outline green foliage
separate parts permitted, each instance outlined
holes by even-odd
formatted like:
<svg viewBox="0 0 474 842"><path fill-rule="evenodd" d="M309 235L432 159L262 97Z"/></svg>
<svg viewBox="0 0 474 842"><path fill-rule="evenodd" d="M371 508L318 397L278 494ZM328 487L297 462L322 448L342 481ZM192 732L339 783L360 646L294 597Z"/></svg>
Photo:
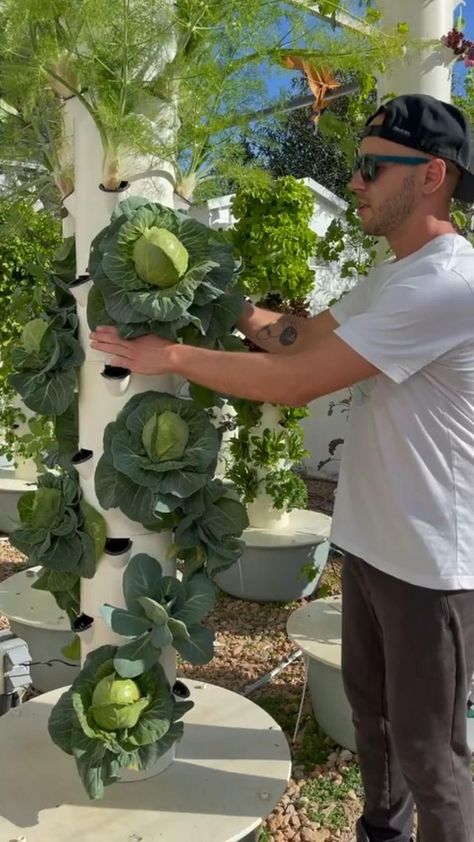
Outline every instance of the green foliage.
<svg viewBox="0 0 474 842"><path fill-rule="evenodd" d="M75 572L73 572L43 568L39 576L32 584L33 589L48 591L54 598L58 607L66 613L72 626L76 618L80 616L80 576ZM80 656L80 646L77 653L77 643L72 650L69 649L64 652L65 656L71 658L74 653L79 660Z"/></svg>
<svg viewBox="0 0 474 842"><path fill-rule="evenodd" d="M21 396L26 406L36 412L47 416L60 416L72 405L77 384L75 371L84 362L84 353L77 338L78 322L75 305L65 308L48 308L44 318L33 319L24 326L17 345L12 351L11 360L13 372L9 377L10 384Z"/></svg>
<svg viewBox="0 0 474 842"><path fill-rule="evenodd" d="M131 398L119 413L116 420L107 425L104 436L104 451L96 468L95 485L98 500L104 508L118 507L131 519L139 522L148 528L159 530L169 528L173 521L173 514L182 504L184 500L194 494L209 482L215 470L220 440L218 432L212 425L204 411L194 406L192 402L163 393L149 391ZM186 426L189 436L186 449L179 457L176 452L173 459L168 459L157 452L150 454L145 444L144 437L148 422L157 423L162 412L169 412L177 415Z"/></svg>
<svg viewBox="0 0 474 842"><path fill-rule="evenodd" d="M58 5L57 0L22 0L22 15L18 15L17 0L3 0L0 11L3 40L0 77L3 158L23 183L51 196L50 184L54 181L63 197L72 191L71 156L61 118L61 98L75 93L88 109L100 132L104 149L103 180L108 187L115 187L134 170L133 153L149 156L151 166L156 159L167 160L177 167L180 194L190 197L198 180L208 177L214 163L235 147L235 127L251 125L253 117L269 100L267 80L288 55L301 55L333 71L374 75L400 56L407 36L396 30L388 33L373 25L373 12L364 33L311 24L300 3L282 0L249 4L246 0L206 0L179 0L175 5L165 0L137 0L120 3L117 14L111 15L108 0L90 0ZM338 8L357 21L349 0L321 5L331 7L330 16ZM272 105L278 105L282 98L279 93L272 97ZM38 165L33 171L23 165L32 161Z"/></svg>
<svg viewBox="0 0 474 842"><path fill-rule="evenodd" d="M314 276L308 265L308 258L314 253L317 237L309 226L314 210L314 201L308 189L293 177L289 176L269 182L266 186L249 186L238 190L232 204L232 210L237 219L232 235L234 247L244 263L240 279L246 292L263 297L275 291L284 299L304 298L311 289L314 281Z"/></svg>
<svg viewBox="0 0 474 842"><path fill-rule="evenodd" d="M160 563L149 555L139 554L131 559L124 574L123 586L126 608L118 608L107 604L102 607L102 614L113 631L132 639L118 649L114 659L114 668L120 676L131 678L141 674L158 662L164 647L173 645L182 658L194 664L208 663L213 657L213 632L201 625L201 620L213 607L215 600L215 590L207 576L197 575L183 584L175 577L163 576Z"/></svg>
<svg viewBox="0 0 474 842"><path fill-rule="evenodd" d="M331 102L327 110L323 111L316 127L314 123L314 113L311 106L294 110L257 125L253 133L243 143L242 154L249 167L258 165L270 171L274 177L292 176L298 179L309 177L339 196L344 197L351 174L352 166L362 127L367 118L376 108L376 80L368 67L358 72L338 73L337 77L341 85L356 84L358 89ZM298 97L309 95L310 90L305 78L298 76L292 80L291 96Z"/></svg>
<svg viewBox="0 0 474 842"><path fill-rule="evenodd" d="M15 431L15 426L27 419L14 404L14 391L9 381L9 376L12 372L12 354L19 340L23 326L29 321L42 315L45 301L52 300L46 273L39 279L34 267L40 265L47 271L51 267L55 250L60 240L60 226L58 221L47 211L35 211L25 202L0 199L0 297L4 314L8 314L8 318L3 318L0 325L0 454L10 459L21 457L39 459L41 455L52 443L52 426L48 419L36 417L28 421L29 430L19 439Z"/></svg>
<svg viewBox="0 0 474 842"><path fill-rule="evenodd" d="M245 503L253 502L260 493L270 494L275 509L288 511L294 508L306 508L308 498L306 485L290 466L299 463L307 454L304 445L304 433L299 421L308 414L308 409L283 407L276 428L261 428L259 424L261 417L261 411L258 405L243 401L234 404L237 411L236 420L238 427L237 435L230 440L229 449L232 459L226 475L234 484Z"/></svg>
<svg viewBox="0 0 474 842"><path fill-rule="evenodd" d="M204 567L209 577L213 577L217 572L225 569L239 560L245 545L240 539L241 534L248 525L248 520L245 508L237 497L233 489L215 479L194 495L183 502L182 509L183 519L178 523L174 536L176 556L185 562L185 572L187 577L194 575L196 571Z"/></svg>
<svg viewBox="0 0 474 842"><path fill-rule="evenodd" d="M38 490L25 492L20 499L18 505L21 526L13 532L10 538L12 544L29 558L32 565L40 564L52 571L90 578L94 575L97 562L104 549L106 536L106 530L104 518L81 498L80 488L76 480L67 475L57 475L49 472L40 476L38 480Z"/></svg>
<svg viewBox="0 0 474 842"><path fill-rule="evenodd" d="M175 700L162 668L157 664L125 687L115 682L121 680L115 675L114 664L117 648L112 646L102 646L88 655L84 666L68 691L62 695L51 713L48 725L50 736L58 747L75 758L78 771L85 789L91 799L103 798L104 787L118 780L122 769L144 770L155 764L162 755L182 736L183 726L178 720L193 706L192 702L180 702Z"/></svg>
<svg viewBox="0 0 474 842"><path fill-rule="evenodd" d="M372 266L376 256L376 242L373 237L364 233L356 213L354 205L350 204L344 217L335 219L331 222L324 236L319 239L316 248L316 259L325 262L331 262L335 261L339 262L338 270L342 278L350 278L356 275L366 275ZM351 253L344 257L349 246Z"/></svg>
<svg viewBox="0 0 474 842"><path fill-rule="evenodd" d="M307 808L308 818L332 830L341 830L347 827L349 822L345 812L343 803L351 790L361 797L362 793L362 787L359 768L354 763L342 769L338 775L321 774L314 778L301 789L301 796L309 798L311 803Z"/></svg>
<svg viewBox="0 0 474 842"><path fill-rule="evenodd" d="M132 337L153 332L170 339L181 338L189 344L198 343L213 347L217 339L229 333L240 315L242 304L241 294L226 291L235 284L233 251L221 234L186 216L138 197L133 197L121 203L113 214L111 225L98 234L92 244L90 260L90 272L100 295L91 299L88 314L91 327L98 324L104 309L108 320L116 324L123 336ZM175 275L165 274L173 268L167 257L167 270L163 268L163 254L157 263L160 250L146 241L146 233L158 228L173 239L169 242L161 233L160 240L179 264L179 272L174 268ZM160 282L163 271L166 284ZM176 282L168 285L171 276Z"/></svg>
<svg viewBox="0 0 474 842"><path fill-rule="evenodd" d="M308 502L308 494L307 487L303 479L291 470L283 470L272 471L265 483L265 492L272 497L274 508L281 510L283 509L290 510L294 508L307 508Z"/></svg>

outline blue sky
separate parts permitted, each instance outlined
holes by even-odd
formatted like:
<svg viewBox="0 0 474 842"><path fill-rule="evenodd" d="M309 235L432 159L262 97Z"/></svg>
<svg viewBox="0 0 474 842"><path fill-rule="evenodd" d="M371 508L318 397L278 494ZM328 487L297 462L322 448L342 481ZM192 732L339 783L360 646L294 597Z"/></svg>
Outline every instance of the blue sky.
<svg viewBox="0 0 474 842"><path fill-rule="evenodd" d="M460 3L454 12L453 23L457 18L461 12L466 24L464 31L467 38L474 41L474 0L465 0L464 6ZM289 87L292 77L297 74L291 71L276 71L268 81L268 91L270 95L275 95L283 88ZM454 67L454 72L455 88L457 93L463 93L463 81L466 71L463 62L457 62ZM420 0L413 0L413 2L420 2ZM445 33L440 33L440 36Z"/></svg>
<svg viewBox="0 0 474 842"><path fill-rule="evenodd" d="M464 31L466 37L473 41L474 41L474 0L465 0L465 5L463 6L459 5L455 11L455 19L461 12L466 24ZM464 67L463 62L459 62L455 67L455 77L456 91L462 94L462 85L466 70Z"/></svg>

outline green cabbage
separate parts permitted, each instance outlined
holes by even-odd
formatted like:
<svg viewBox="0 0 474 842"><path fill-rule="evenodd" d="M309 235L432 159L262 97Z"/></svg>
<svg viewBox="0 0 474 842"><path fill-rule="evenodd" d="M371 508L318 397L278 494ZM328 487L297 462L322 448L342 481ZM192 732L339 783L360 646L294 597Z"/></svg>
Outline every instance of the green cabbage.
<svg viewBox="0 0 474 842"><path fill-rule="evenodd" d="M189 437L189 427L185 420L173 411L166 410L163 412L155 415L143 426L142 439L147 454L152 461L172 461L180 458L184 453Z"/></svg>
<svg viewBox="0 0 474 842"><path fill-rule="evenodd" d="M118 729L135 727L142 712L148 707L150 700L146 697L142 698L137 684L132 679L121 679L113 672L98 682L93 693L90 713L96 724L105 730L114 731Z"/></svg>
<svg viewBox="0 0 474 842"><path fill-rule="evenodd" d="M188 269L189 253L175 235L166 229L154 226L145 230L143 234L135 243L133 249L133 258L137 274L145 281L161 288L165 288L175 285Z"/></svg>
<svg viewBox="0 0 474 842"><path fill-rule="evenodd" d="M162 667L158 662L131 680L126 680L113 668L118 647L102 646L88 654L84 665L70 687L55 704L48 721L49 732L56 745L69 755L73 755L83 784L91 799L103 798L104 787L119 779L121 769L128 768L138 770L151 768L159 759L183 735L183 724L178 721L194 704L189 701L179 701L175 699Z"/></svg>

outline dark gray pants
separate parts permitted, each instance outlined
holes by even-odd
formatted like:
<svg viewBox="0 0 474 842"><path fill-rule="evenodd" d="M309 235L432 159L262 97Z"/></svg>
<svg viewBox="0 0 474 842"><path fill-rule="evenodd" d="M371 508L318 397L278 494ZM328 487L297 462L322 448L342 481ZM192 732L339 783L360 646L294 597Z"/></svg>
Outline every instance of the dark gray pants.
<svg viewBox="0 0 474 842"><path fill-rule="evenodd" d="M354 555L348 555L343 568L342 663L345 688L353 713L359 759L365 792L365 808L358 826L358 839L365 842L409 842L413 824L413 807L416 803L421 842L474 842L474 802L470 767L471 755L466 738L466 709L471 676L474 670L474 591L441 591L414 586L379 571Z"/></svg>

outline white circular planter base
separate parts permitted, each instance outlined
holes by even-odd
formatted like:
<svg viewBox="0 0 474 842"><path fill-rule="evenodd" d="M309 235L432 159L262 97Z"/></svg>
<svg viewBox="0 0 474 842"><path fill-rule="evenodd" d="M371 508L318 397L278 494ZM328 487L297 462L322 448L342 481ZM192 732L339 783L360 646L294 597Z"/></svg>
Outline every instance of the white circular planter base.
<svg viewBox="0 0 474 842"><path fill-rule="evenodd" d="M0 765L0 841L7 842L24 838L29 842L159 842L176 842L181 839L197 842L231 842L256 839L261 821L272 811L285 790L291 769L289 749L281 729L264 710L238 694L212 685L187 681L195 707L184 717L184 737L177 747L176 760L161 774L141 782L113 785L106 788L103 801L90 801L81 784L73 758L65 754L53 744L47 731L47 722L51 709L65 688L40 696L0 718L0 743L4 760Z"/></svg>
<svg viewBox="0 0 474 842"><path fill-rule="evenodd" d="M35 490L36 484L34 481L24 480L15 476L14 471L2 471L0 468L0 533L10 534L19 525L19 521L17 507L18 502L23 493L27 491Z"/></svg>
<svg viewBox="0 0 474 842"><path fill-rule="evenodd" d="M287 628L288 635L303 652L307 671L308 684L314 715L325 732L338 744L354 752L356 751L355 738L350 707L344 692L341 669L341 630L342 600L340 595L316 600L294 611L288 619ZM474 754L474 719L467 718L468 743Z"/></svg>
<svg viewBox="0 0 474 842"><path fill-rule="evenodd" d="M35 589L31 587L42 568L38 566L17 573L0 583L0 612L8 617L13 632L26 642L33 662L55 659L68 662L61 649L72 641L73 635L67 615L56 604L55 600L49 592ZM71 683L78 673L79 664L71 662L72 667L58 661L50 665L38 664L29 668L35 690L46 692Z"/></svg>
<svg viewBox="0 0 474 842"><path fill-rule="evenodd" d="M342 601L340 595L316 600L298 609L290 615L287 625L287 634L303 652L307 671L308 684L314 715L324 731L338 744L354 752L356 751L351 711L344 691L341 670L341 621Z"/></svg>

